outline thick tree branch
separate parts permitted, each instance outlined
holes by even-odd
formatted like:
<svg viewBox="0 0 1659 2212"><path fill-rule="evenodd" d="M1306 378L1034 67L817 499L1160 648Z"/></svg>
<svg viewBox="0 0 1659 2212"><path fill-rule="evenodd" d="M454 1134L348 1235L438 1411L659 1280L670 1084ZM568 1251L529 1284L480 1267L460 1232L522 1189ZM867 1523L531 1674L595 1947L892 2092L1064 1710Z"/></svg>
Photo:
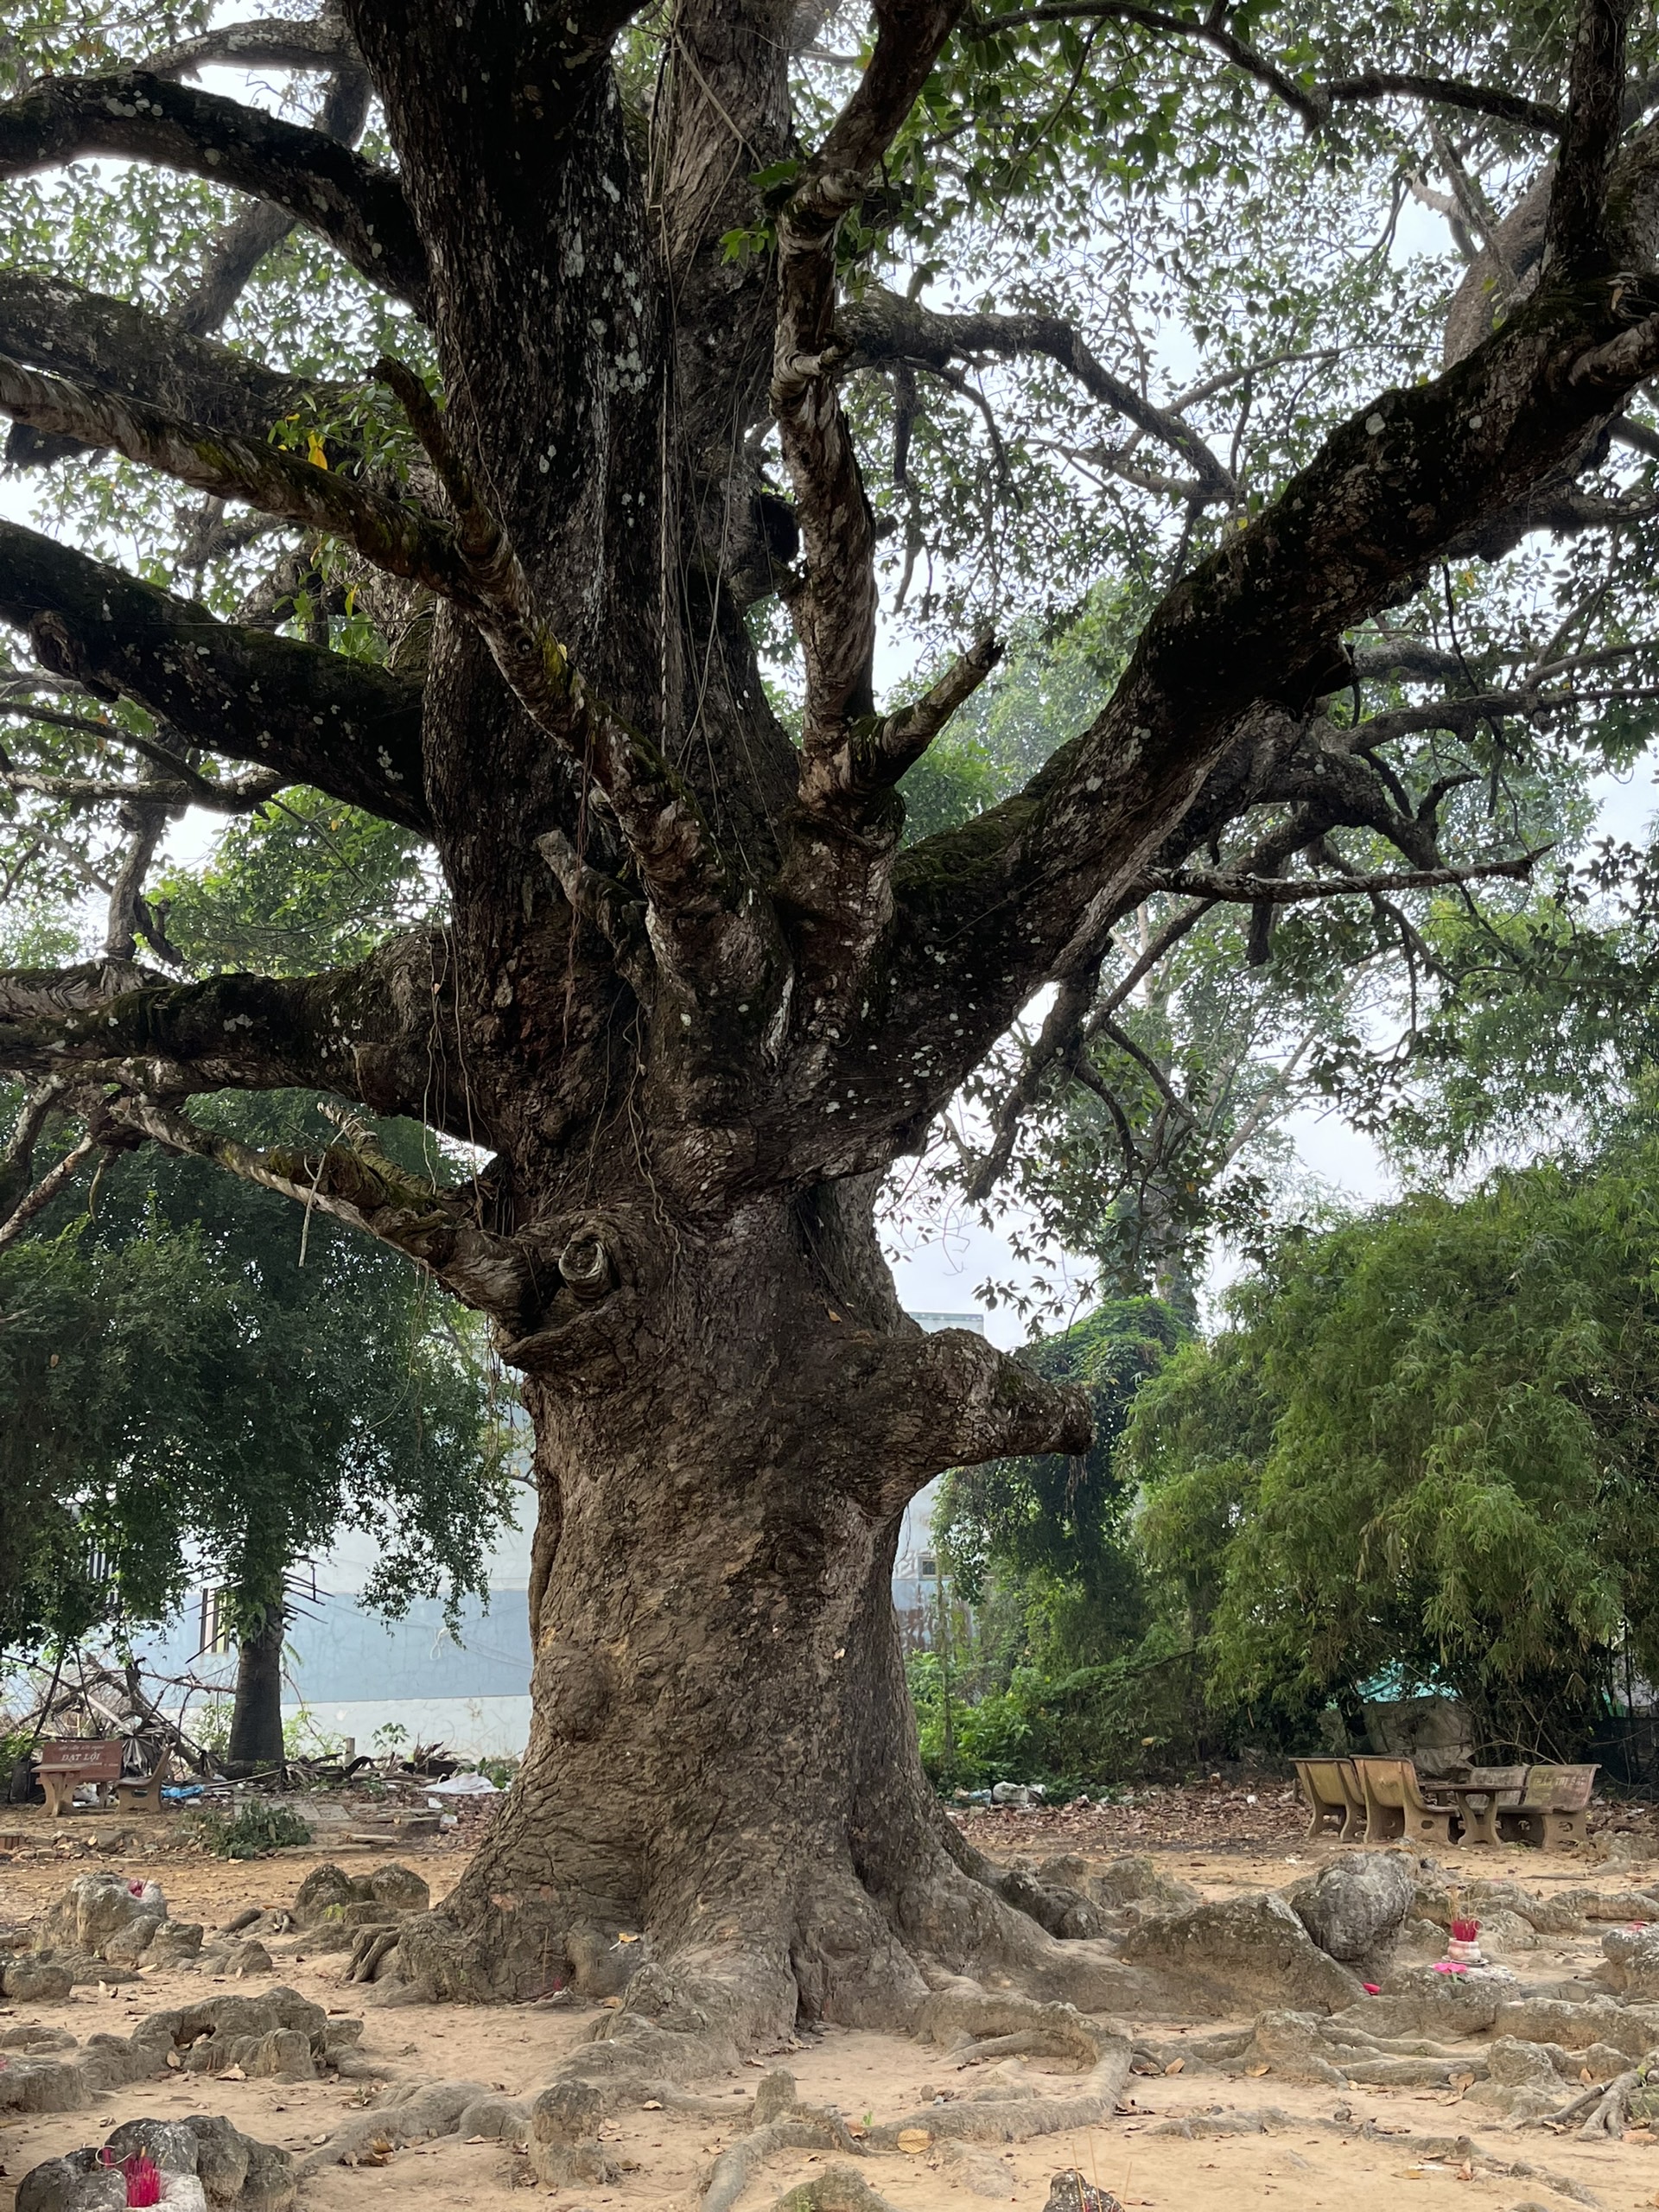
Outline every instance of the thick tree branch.
<svg viewBox="0 0 1659 2212"><path fill-rule="evenodd" d="M1545 236L1546 271L1568 280L1603 275L1611 267L1605 213L1610 170L1623 124L1626 37L1631 0L1580 0L1570 71L1568 119L1551 193Z"/></svg>
<svg viewBox="0 0 1659 2212"><path fill-rule="evenodd" d="M93 779L50 775L17 767L0 747L0 782L13 791L37 794L74 806L122 804L142 801L178 809L194 805L228 815L253 811L293 779L276 772L264 771L221 785L184 767L175 780L161 779L149 785L107 783ZM118 741L122 734L115 725L110 725L105 735Z"/></svg>
<svg viewBox="0 0 1659 2212"><path fill-rule="evenodd" d="M15 524L0 521L0 619L26 629L42 664L103 696L130 696L203 750L259 765L420 831L430 830L423 791L420 692L383 671L305 643L219 622L204 609Z"/></svg>
<svg viewBox="0 0 1659 2212"><path fill-rule="evenodd" d="M371 283L423 308L426 285L425 256L398 182L327 135L142 69L92 76L49 79L22 98L0 107L0 176L26 175L88 155L112 155L182 170L276 202L330 242Z"/></svg>
<svg viewBox="0 0 1659 2212"><path fill-rule="evenodd" d="M0 1154L0 1217L6 1215L31 1182L34 1152L48 1118L58 1108L71 1079L64 1074L46 1078L26 1093L12 1131Z"/></svg>
<svg viewBox="0 0 1659 2212"><path fill-rule="evenodd" d="M0 1218L0 1249L10 1243L41 1213L72 1180L96 1146L96 1140L89 1135L80 1139L12 1205L10 1211Z"/></svg>
<svg viewBox="0 0 1659 2212"><path fill-rule="evenodd" d="M0 353L22 363L130 398L210 429L264 441L272 426L302 406L326 405L333 388L268 370L246 355L187 333L179 326L125 302L85 289L54 275L0 271Z"/></svg>
<svg viewBox="0 0 1659 2212"><path fill-rule="evenodd" d="M240 1178L332 1216L403 1252L462 1300L517 1330L536 1303L536 1276L530 1255L512 1240L480 1230L472 1217L470 1194L444 1192L398 1168L371 1146L336 1145L315 1152L283 1147L260 1151L204 1128L181 1113L140 1096L113 1099L107 1109L111 1121L173 1151L210 1161Z"/></svg>
<svg viewBox="0 0 1659 2212"><path fill-rule="evenodd" d="M1085 1395L1074 1386L1052 1383L979 1336L961 1329L893 1337L860 1332L849 1336L823 1406L823 1418L837 1430L880 1440L869 1452L868 1508L882 1514L897 1510L936 1473L950 1465L975 1464L996 1456L1085 1451L1093 1430Z"/></svg>
<svg viewBox="0 0 1659 2212"><path fill-rule="evenodd" d="M423 578L468 613L521 707L593 779L614 815L662 931L653 939L662 951L676 942L677 969L695 948L707 957L718 939L728 982L753 988L768 962L753 902L740 904L741 893L689 785L652 741L591 689L543 616L517 553L449 440L438 410L419 378L401 363L383 359L378 372L396 392L439 475L455 519L455 556L447 573Z"/></svg>
<svg viewBox="0 0 1659 2212"><path fill-rule="evenodd" d="M0 972L0 1068L27 1076L108 1081L163 1102L221 1089L315 1088L337 1092L383 1116L410 1113L473 1141L486 1141L493 1118L486 1102L469 1088L454 1031L453 960L442 938L418 934L390 939L359 965L303 978L276 979L233 973L183 983L124 959L102 960L67 969Z"/></svg>
<svg viewBox="0 0 1659 2212"><path fill-rule="evenodd" d="M1488 518L1514 512L1554 470L1581 465L1605 423L1659 363L1659 286L1625 279L1541 294L1436 383L1382 395L1337 431L1276 502L1175 587L1146 626L1111 703L1090 730L1052 759L1023 792L957 831L924 841L893 863L894 914L880 950L888 995L865 1023L849 1022L825 1061L824 1080L849 1082L857 1114L841 1122L830 1157L849 1168L865 1157L854 1133L897 1122L903 1141L918 1141L929 1118L1046 977L1069 971L1073 945L1095 944L1138 895L1148 866L1179 866L1179 849L1205 833L1199 795L1252 716L1267 717L1259 741L1271 766L1283 745L1267 725L1288 728L1350 669L1338 641L1398 596L1443 548ZM899 1081L880 1103L858 1099L859 1071L872 1050L890 1054ZM1636 233L1621 251L1626 265L1650 257L1652 239ZM1237 802L1258 802L1247 765ZM1387 830L1408 835L1419 825L1402 816Z"/></svg>
<svg viewBox="0 0 1659 2212"><path fill-rule="evenodd" d="M1083 21L1114 21L1205 44L1273 92L1300 116L1310 130L1323 128L1335 105L1403 95L1559 136L1566 123L1560 110L1497 87L1485 87L1421 73L1374 71L1309 85L1277 65L1228 29L1224 12L1211 8L1202 16L1179 15L1128 0L1044 0L1046 4L976 16L972 28L982 37L1048 23Z"/></svg>
<svg viewBox="0 0 1659 2212"><path fill-rule="evenodd" d="M291 232L296 224L286 210L273 202L257 201L251 205L219 235L209 249L194 286L169 310L168 320L176 328L199 336L220 327L262 260ZM331 79L314 128L347 146L354 145L361 135L371 105L372 88L366 73L356 61L346 60Z"/></svg>
<svg viewBox="0 0 1659 2212"><path fill-rule="evenodd" d="M466 605L470 577L450 534L415 505L390 499L329 468L278 447L231 432L215 432L137 399L104 391L0 356L0 410L48 431L113 447L125 455L213 496L241 500L283 520L341 538L378 567Z"/></svg>
<svg viewBox="0 0 1659 2212"><path fill-rule="evenodd" d="M835 383L836 239L842 220L862 199L880 160L908 114L961 10L962 0L878 0L876 40L869 63L785 206L778 225L779 300L772 384L772 404L801 529L803 581L789 603L806 664L803 749L809 776L817 756L839 749L849 721L870 711L877 603L873 519Z"/></svg>
<svg viewBox="0 0 1659 2212"><path fill-rule="evenodd" d="M963 358L1046 356L1067 371L1090 395L1187 461L1196 473L1198 495L1207 500L1232 499L1236 490L1231 475L1199 435L1174 412L1154 406L1131 385L1109 372L1072 326L1058 316L1039 314L939 313L893 293L871 287L857 301L843 305L836 317L839 342L847 348L842 366L855 368L901 360L935 368Z"/></svg>
<svg viewBox="0 0 1659 2212"><path fill-rule="evenodd" d="M1553 848L1547 845L1505 860L1408 870L1344 874L1332 877L1269 877L1249 873L1188 868L1150 873L1142 881L1143 893L1175 893L1213 902L1276 905L1362 893L1382 895L1447 887L1472 881L1527 877L1536 862Z"/></svg>
<svg viewBox="0 0 1659 2212"><path fill-rule="evenodd" d="M338 15L330 11L311 20L257 19L224 25L145 56L143 66L149 74L171 79L194 73L207 67L334 71L344 62L355 60L355 50Z"/></svg>

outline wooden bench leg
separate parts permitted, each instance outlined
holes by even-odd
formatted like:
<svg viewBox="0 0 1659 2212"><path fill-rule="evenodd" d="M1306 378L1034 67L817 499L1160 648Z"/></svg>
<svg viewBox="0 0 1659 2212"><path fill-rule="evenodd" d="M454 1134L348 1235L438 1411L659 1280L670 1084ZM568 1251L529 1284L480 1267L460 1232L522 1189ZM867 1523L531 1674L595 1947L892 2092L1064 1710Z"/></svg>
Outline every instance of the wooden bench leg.
<svg viewBox="0 0 1659 2212"><path fill-rule="evenodd" d="M72 1796L74 1786L72 1777L42 1771L39 1777L47 1794L48 1817L54 1820L63 1817L66 1808L66 1799Z"/></svg>

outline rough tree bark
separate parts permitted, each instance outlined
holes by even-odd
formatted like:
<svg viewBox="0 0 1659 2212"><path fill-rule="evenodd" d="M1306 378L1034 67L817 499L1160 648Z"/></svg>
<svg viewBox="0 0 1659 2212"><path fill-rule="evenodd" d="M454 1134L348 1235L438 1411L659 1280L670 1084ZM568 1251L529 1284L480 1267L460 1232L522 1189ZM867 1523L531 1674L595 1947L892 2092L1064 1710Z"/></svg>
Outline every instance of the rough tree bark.
<svg viewBox="0 0 1659 2212"><path fill-rule="evenodd" d="M285 1611L279 1599L261 1607L257 1624L246 1630L238 1640L238 1669L226 1757L232 1774L281 1765L284 1751L281 1707L283 1654L286 1626Z"/></svg>
<svg viewBox="0 0 1659 2212"><path fill-rule="evenodd" d="M1114 920L1255 804L1288 805L1292 830L1195 890L1272 902L1285 860L1343 822L1378 828L1433 881L1433 833L1313 709L1351 674L1342 632L1410 592L1427 563L1572 477L1659 358L1649 134L1626 145L1604 220L1623 14L1588 0L1559 170L1563 204L1534 294L1433 384L1381 394L1255 519L1173 588L1102 715L1005 806L900 855L895 783L995 660L981 645L909 710L874 712L874 532L837 384L861 359L931 358L957 342L1088 363L1056 328L907 328L897 309L839 326L836 246L957 21L958 0L877 0L874 54L822 144L798 149L789 118L787 0L683 0L647 111L628 105L610 56L631 10L620 0L346 1L345 19L386 114L396 176L329 139L143 72L41 86L0 115L0 173L100 148L215 175L289 210L429 320L445 407L395 362L382 365L425 450L426 512L336 454L327 473L264 442L261 384L201 336L162 353L101 302L0 289L0 406L42 433L117 448L208 492L320 531L436 600L424 687L259 630L239 630L11 524L0 524L0 607L60 676L163 714L182 779L192 746L307 780L429 833L453 901L454 925L328 977L174 982L124 958L65 975L0 977L0 1065L99 1085L107 1128L204 1154L395 1243L493 1319L536 1426L535 1731L503 1821L449 1900L404 1938L404 1972L430 1992L521 1997L571 1972L590 1986L644 1959L592 2066L683 2068L688 2050L754 2049L806 2017L903 2023L944 1975L1020 1973L1049 1995L1110 1993L1112 1966L1013 1910L944 1821L920 1775L887 1592L899 1515L935 1471L1001 1452L1083 1449L1083 1404L963 1332L925 1338L899 1313L872 1225L877 1185L1037 988L1086 974ZM232 1084L311 1084L486 1147L491 1161L460 1194L424 1188L357 1139L315 1154L252 1154L189 1120L192 1094ZM743 603L781 587L803 645L807 705L798 745L767 707ZM803 153L770 250L732 257L722 241L764 219L753 175ZM753 433L776 422L792 502L761 482ZM1156 427L1210 485L1228 475L1183 425Z"/></svg>

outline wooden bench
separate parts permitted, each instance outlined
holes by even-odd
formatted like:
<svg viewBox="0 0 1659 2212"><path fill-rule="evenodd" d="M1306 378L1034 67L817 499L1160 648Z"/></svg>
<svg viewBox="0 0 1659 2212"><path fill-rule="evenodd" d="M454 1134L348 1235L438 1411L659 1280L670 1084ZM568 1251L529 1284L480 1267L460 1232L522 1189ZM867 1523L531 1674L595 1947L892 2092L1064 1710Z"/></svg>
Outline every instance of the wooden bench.
<svg viewBox="0 0 1659 2212"><path fill-rule="evenodd" d="M1588 1808L1598 1765L1534 1765L1528 1770L1524 1790L1518 1802L1497 1806L1494 1810L1503 1840L1519 1841L1545 1849L1577 1847L1588 1842Z"/></svg>
<svg viewBox="0 0 1659 2212"><path fill-rule="evenodd" d="M36 1771L47 1795L49 1816L56 1820L67 1811L77 1789L87 1782L97 1784L101 1802L108 1803L112 1790L121 1810L162 1813L161 1790L172 1768L171 1754L164 1755L149 1776L124 1777L122 1768L124 1745L119 1738L65 1739L44 1744L36 1762Z"/></svg>
<svg viewBox="0 0 1659 2212"><path fill-rule="evenodd" d="M1310 1816L1306 1836L1310 1840L1334 1823L1338 1840L1355 1840L1363 1837L1365 1826L1365 1802L1351 1760L1337 1758L1306 1758L1294 1760L1301 1793Z"/></svg>

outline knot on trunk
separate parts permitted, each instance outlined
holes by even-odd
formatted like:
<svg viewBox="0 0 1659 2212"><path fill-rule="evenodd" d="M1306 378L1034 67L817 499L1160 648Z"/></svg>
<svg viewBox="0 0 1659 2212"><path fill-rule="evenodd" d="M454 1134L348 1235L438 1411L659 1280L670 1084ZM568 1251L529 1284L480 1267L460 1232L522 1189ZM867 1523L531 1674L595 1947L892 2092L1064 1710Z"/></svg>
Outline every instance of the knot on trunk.
<svg viewBox="0 0 1659 2212"><path fill-rule="evenodd" d="M607 1295L616 1286L619 1276L607 1246L596 1233L583 1230L570 1236L559 1255L558 1268L561 1278L575 1296L584 1302L595 1302Z"/></svg>

